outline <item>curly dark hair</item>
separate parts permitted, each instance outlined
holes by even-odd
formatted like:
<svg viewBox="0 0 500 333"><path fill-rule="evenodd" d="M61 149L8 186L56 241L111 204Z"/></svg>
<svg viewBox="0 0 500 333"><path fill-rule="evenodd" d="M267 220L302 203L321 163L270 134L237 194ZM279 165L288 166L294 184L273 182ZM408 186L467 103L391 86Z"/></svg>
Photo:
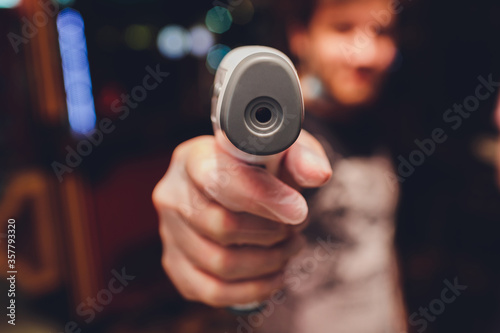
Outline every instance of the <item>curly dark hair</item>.
<svg viewBox="0 0 500 333"><path fill-rule="evenodd" d="M285 22L287 24L299 24L307 26L313 15L314 11L320 0L300 0L296 1L287 1L287 4L280 6L283 11ZM281 1L277 1L284 4L285 0Z"/></svg>
<svg viewBox="0 0 500 333"><path fill-rule="evenodd" d="M291 1L279 0L281 1L276 1L277 5L278 11L284 14L285 23L288 25L293 24L299 24L305 26L309 24L312 17L317 6L322 3L334 3L338 4L351 2L356 0L299 0Z"/></svg>

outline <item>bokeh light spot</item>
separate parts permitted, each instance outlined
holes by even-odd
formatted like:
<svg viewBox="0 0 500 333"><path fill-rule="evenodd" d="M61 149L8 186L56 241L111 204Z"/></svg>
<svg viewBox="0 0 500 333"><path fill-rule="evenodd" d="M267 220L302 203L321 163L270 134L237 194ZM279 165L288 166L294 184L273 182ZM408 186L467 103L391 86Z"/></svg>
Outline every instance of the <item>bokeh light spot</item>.
<svg viewBox="0 0 500 333"><path fill-rule="evenodd" d="M151 31L147 26L139 25L130 25L125 31L125 41L127 45L131 48L135 50L143 50L148 48L151 44L152 39L152 35Z"/></svg>
<svg viewBox="0 0 500 333"><path fill-rule="evenodd" d="M191 38L188 32L183 27L175 25L171 25L163 28L159 33L157 39L157 45L159 50L162 55L170 59L178 59L183 57L190 51L191 47Z"/></svg>
<svg viewBox="0 0 500 333"><path fill-rule="evenodd" d="M75 0L55 0L56 3L62 6L70 6L74 4L75 2Z"/></svg>
<svg viewBox="0 0 500 333"><path fill-rule="evenodd" d="M235 6L231 14L233 18L233 23L240 25L243 25L248 23L252 20L254 13L254 7L251 1L249 0L243 0L239 5Z"/></svg>
<svg viewBox="0 0 500 333"><path fill-rule="evenodd" d="M208 29L213 32L220 34L225 32L230 29L233 20L230 12L225 8L219 6L215 6L207 12L205 23Z"/></svg>
<svg viewBox="0 0 500 333"><path fill-rule="evenodd" d="M192 43L192 47L191 52L194 56L201 57L206 55L211 47L214 45L214 35L203 26L199 25L191 28L190 33Z"/></svg>
<svg viewBox="0 0 500 333"><path fill-rule="evenodd" d="M314 100L320 98L323 93L323 84L322 84L320 79L314 76L307 75L309 76L304 76L301 80L303 90L304 98Z"/></svg>
<svg viewBox="0 0 500 333"><path fill-rule="evenodd" d="M217 44L210 48L210 49L207 56L207 62L206 60L207 67L211 73L215 73L220 63L226 54L230 52L231 49L227 46L222 44Z"/></svg>
<svg viewBox="0 0 500 333"><path fill-rule="evenodd" d="M95 109L92 91L92 87L87 54L87 49L83 19L79 12L70 8L66 8L60 12L57 18L57 27L59 35L59 42L62 64L64 82L68 112L68 118L70 126L73 132L79 134L84 134L89 132L95 127L96 119Z"/></svg>
<svg viewBox="0 0 500 333"><path fill-rule="evenodd" d="M0 8L13 8L17 6L21 3L21 0L0 0Z"/></svg>

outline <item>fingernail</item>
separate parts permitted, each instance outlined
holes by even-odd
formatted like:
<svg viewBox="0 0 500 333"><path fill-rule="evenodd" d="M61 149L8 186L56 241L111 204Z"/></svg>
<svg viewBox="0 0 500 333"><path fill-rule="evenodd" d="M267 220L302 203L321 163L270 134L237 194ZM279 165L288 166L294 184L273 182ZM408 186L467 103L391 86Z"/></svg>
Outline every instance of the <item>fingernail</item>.
<svg viewBox="0 0 500 333"><path fill-rule="evenodd" d="M306 147L302 147L303 149L303 159L307 161L308 164L315 166L315 167L320 169L320 173L321 172L325 174L330 174L332 171L330 163L328 159L324 156L319 155L319 154L312 150Z"/></svg>
<svg viewBox="0 0 500 333"><path fill-rule="evenodd" d="M271 212L280 220L286 223L294 225L302 223L306 219L308 212L308 206L306 201L301 195L297 193L292 194L284 197L276 203L282 208Z"/></svg>

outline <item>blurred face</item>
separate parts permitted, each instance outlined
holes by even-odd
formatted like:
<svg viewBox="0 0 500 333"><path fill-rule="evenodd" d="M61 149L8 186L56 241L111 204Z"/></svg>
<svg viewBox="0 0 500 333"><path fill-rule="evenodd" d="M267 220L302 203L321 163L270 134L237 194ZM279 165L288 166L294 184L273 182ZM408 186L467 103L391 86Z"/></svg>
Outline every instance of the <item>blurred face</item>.
<svg viewBox="0 0 500 333"><path fill-rule="evenodd" d="M387 72L394 58L396 50L393 32L396 8L392 7L390 0L369 0L337 1L320 0L318 4L307 29L296 29L291 35L291 49L301 61L301 66L306 73L312 74L320 78L326 91L340 104L346 107L357 107L370 104L376 99Z"/></svg>

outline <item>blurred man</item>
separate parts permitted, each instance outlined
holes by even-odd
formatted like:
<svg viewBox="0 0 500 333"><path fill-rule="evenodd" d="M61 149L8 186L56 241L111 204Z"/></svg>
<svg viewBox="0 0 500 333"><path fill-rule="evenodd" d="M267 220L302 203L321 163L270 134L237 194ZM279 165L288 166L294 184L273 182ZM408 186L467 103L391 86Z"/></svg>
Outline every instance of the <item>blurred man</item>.
<svg viewBox="0 0 500 333"><path fill-rule="evenodd" d="M287 3L286 8L292 8L288 27L289 47L297 63L304 91L307 112L305 126L312 135L305 131L285 155L280 177L274 177L261 169L243 164L222 151L211 136L193 138L176 148L169 169L154 191L153 200L160 216L160 232L164 245L163 265L174 284L185 298L220 307L263 300L268 306L262 313L238 318L240 332L381 332L401 332L405 330L403 306L399 289L393 243L394 223L398 189L386 176L394 172L381 139L377 101L383 83L396 54L393 32L395 17L403 8L399 3L387 0L309 0Z"/></svg>

